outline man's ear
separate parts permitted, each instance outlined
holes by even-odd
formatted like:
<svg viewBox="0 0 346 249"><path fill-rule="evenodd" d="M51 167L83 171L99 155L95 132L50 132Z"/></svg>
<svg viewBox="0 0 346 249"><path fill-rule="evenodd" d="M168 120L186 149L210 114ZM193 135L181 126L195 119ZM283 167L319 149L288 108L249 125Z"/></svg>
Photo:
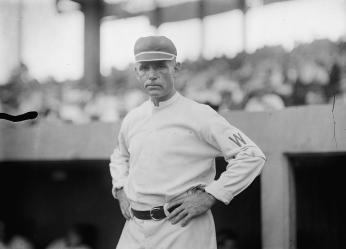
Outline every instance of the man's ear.
<svg viewBox="0 0 346 249"><path fill-rule="evenodd" d="M181 63L180 62L176 62L174 68L176 73L177 72L181 70Z"/></svg>
<svg viewBox="0 0 346 249"><path fill-rule="evenodd" d="M135 75L137 80L140 81L139 77L138 68L138 64L134 64L133 69L135 73Z"/></svg>

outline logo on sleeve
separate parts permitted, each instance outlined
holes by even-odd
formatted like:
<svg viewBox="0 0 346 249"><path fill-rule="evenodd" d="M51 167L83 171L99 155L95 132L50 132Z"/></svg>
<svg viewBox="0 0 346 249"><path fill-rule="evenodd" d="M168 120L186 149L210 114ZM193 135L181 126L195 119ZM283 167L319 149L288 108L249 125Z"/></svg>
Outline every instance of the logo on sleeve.
<svg viewBox="0 0 346 249"><path fill-rule="evenodd" d="M231 134L233 135L233 139L230 135L230 137L227 137L234 143L240 147L243 145L246 145L247 144L239 132L236 134Z"/></svg>

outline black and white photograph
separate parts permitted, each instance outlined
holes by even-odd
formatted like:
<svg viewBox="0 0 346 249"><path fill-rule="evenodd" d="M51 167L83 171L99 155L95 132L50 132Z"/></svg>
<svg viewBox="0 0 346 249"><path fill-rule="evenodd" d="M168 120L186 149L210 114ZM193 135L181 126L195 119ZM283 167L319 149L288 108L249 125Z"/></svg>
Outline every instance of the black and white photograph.
<svg viewBox="0 0 346 249"><path fill-rule="evenodd" d="M0 0L0 249L346 249L346 244L346 10L346 0Z"/></svg>

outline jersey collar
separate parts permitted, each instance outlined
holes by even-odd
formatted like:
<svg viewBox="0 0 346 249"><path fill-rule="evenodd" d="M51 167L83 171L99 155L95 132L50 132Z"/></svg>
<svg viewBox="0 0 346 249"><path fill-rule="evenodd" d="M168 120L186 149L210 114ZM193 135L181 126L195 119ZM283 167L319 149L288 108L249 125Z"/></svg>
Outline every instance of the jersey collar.
<svg viewBox="0 0 346 249"><path fill-rule="evenodd" d="M152 102L150 98L149 100L150 104L154 110L158 110L166 107L170 105L176 101L181 95L176 91L174 95L169 99L168 100L159 102L159 105L157 106L155 106L153 102Z"/></svg>

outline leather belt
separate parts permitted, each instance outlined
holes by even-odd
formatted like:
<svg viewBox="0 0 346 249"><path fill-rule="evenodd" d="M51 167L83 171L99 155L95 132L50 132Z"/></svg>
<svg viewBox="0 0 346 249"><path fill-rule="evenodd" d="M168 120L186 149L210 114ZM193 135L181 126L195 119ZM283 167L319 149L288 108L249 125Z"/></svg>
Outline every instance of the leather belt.
<svg viewBox="0 0 346 249"><path fill-rule="evenodd" d="M143 211L135 210L131 208L132 213L136 218L144 220L161 220L165 218L166 218L166 214L165 214L163 206L156 206L158 207L153 207L152 209L147 211Z"/></svg>
<svg viewBox="0 0 346 249"><path fill-rule="evenodd" d="M145 211L136 210L131 208L132 213L136 218L144 220L161 220L167 217L165 213L164 208L163 206L156 206L149 210ZM171 207L168 211L169 213L173 211L179 205Z"/></svg>

